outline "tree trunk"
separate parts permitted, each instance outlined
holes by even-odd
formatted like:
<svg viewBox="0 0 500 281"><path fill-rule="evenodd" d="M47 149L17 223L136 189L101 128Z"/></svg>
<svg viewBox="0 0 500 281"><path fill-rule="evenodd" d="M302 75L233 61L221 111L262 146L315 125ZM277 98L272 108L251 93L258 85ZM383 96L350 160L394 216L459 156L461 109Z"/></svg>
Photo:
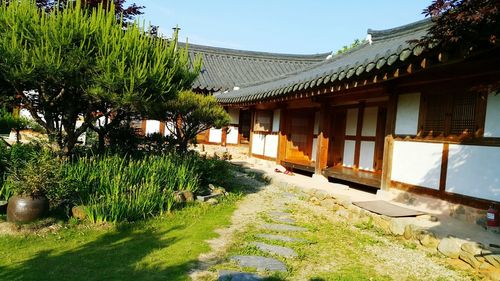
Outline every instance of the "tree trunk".
<svg viewBox="0 0 500 281"><path fill-rule="evenodd" d="M98 152L101 154L105 152L105 138L106 134L105 131L101 130L100 130L97 131L98 137Z"/></svg>

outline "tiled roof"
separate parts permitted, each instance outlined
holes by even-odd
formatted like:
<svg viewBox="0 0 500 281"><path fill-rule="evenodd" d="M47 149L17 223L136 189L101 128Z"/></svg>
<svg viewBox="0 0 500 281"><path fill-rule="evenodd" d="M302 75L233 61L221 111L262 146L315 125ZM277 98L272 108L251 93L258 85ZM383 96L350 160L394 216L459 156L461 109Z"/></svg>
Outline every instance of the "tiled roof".
<svg viewBox="0 0 500 281"><path fill-rule="evenodd" d="M346 81L352 78L361 76L366 73L374 74L378 71L394 65L399 61L405 61L422 53L423 48L407 41L421 38L427 31L431 24L430 20L424 20L396 28L380 31L368 30L372 42L367 42L347 52L334 56L330 59L311 65L304 69L262 82L256 83L250 86L222 93L216 95L219 102L224 103L246 103L258 101L284 96L296 92L330 83L341 81Z"/></svg>
<svg viewBox="0 0 500 281"><path fill-rule="evenodd" d="M215 91L223 91L256 83L259 81L264 81L306 68L311 65L324 61L329 54L299 55L268 53L219 48L192 44L189 44L188 51L192 61L196 55L201 55L203 60L203 64L201 73L198 78L193 84L192 88L214 92Z"/></svg>

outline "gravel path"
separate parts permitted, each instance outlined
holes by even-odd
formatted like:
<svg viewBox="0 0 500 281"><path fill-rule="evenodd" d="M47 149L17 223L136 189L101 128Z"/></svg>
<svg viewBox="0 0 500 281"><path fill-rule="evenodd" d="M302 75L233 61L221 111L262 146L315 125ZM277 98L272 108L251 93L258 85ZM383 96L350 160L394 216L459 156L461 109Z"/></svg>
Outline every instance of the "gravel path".
<svg viewBox="0 0 500 281"><path fill-rule="evenodd" d="M243 174L236 175L244 183L258 187L256 191L245 196L232 216L232 224L228 227L217 231L219 237L209 241L212 251L199 257L199 266L190 274L193 280L218 280L217 270L223 274L239 274L244 269L235 270L234 259L235 245L249 245L259 243L289 243L285 245L279 244L274 248L257 244L271 252L282 246L293 248L293 254L297 249L303 256L297 260L295 254L288 258L271 255L266 258L277 258L286 265L288 273L279 277L284 280L308 280L320 273L328 274L349 263L343 257L331 254L338 250L340 254L346 246L355 251L355 257L361 259L361 264L370 268L371 272L397 280L470 280L466 275L448 268L447 266L417 249L409 249L398 243L369 231L356 228L346 222L340 222L348 231L377 240L376 244L361 248L356 248L357 241L341 244L332 243L337 235L335 232L340 218L331 211L301 200L289 191L281 189L272 185L266 185ZM326 236L330 239L327 250L318 253L314 252L315 257L307 257L307 246L303 249L293 246L302 241L318 240L318 244L324 243L322 236ZM279 231L278 227L266 231L262 226L281 225L300 228L305 231ZM239 241L251 231L255 232L252 237L253 241ZM314 228L322 230L328 229L328 233L322 233ZM291 217L288 212L293 209ZM251 253L252 257L259 255ZM246 252L240 254L246 256Z"/></svg>

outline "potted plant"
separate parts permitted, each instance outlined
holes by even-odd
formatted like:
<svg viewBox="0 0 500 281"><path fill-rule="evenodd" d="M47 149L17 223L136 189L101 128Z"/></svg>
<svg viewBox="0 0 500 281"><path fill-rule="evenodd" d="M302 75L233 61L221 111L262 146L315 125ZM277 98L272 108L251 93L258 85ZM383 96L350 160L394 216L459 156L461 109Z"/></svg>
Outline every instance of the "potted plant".
<svg viewBox="0 0 500 281"><path fill-rule="evenodd" d="M58 190L59 185L61 184L60 167L59 161L53 157L50 153L44 153L40 154L36 153L33 158L24 165L11 171L7 184L9 185L14 195L9 198L7 209L7 220L11 222L22 222L20 223L30 222L44 217L49 212L49 199L46 197L54 190Z"/></svg>

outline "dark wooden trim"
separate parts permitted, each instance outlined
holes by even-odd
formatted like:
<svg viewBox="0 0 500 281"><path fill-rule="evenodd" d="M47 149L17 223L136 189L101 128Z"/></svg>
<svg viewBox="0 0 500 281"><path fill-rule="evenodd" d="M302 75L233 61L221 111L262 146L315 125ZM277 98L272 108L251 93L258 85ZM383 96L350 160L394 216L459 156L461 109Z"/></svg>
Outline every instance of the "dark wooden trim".
<svg viewBox="0 0 500 281"><path fill-rule="evenodd" d="M360 102L359 104L358 111L357 123L355 144L354 163L353 167L359 167L360 153L361 144L362 138L362 132L364 120L364 112L366 107L364 102Z"/></svg>
<svg viewBox="0 0 500 281"><path fill-rule="evenodd" d="M251 153L251 156L259 159L271 161L276 161L276 158L270 157L268 156L255 154Z"/></svg>
<svg viewBox="0 0 500 281"><path fill-rule="evenodd" d="M447 143L443 144L443 148L441 166L439 189L441 193L444 193L446 188L447 173L448 165L449 145L450 144Z"/></svg>
<svg viewBox="0 0 500 281"><path fill-rule="evenodd" d="M308 165L307 163L301 163L295 162L292 160L286 159L282 161L281 160L281 165L292 170L300 170L302 171L314 173L315 171L315 164L316 163L312 162Z"/></svg>
<svg viewBox="0 0 500 281"><path fill-rule="evenodd" d="M500 202L494 201L490 201L458 194L447 192L441 192L440 190L436 190L419 186L416 186L408 184L395 181L390 181L390 187L410 192L417 194L426 195L433 197L453 203L458 204L469 206L475 208L487 210L492 203L496 204L500 204Z"/></svg>

